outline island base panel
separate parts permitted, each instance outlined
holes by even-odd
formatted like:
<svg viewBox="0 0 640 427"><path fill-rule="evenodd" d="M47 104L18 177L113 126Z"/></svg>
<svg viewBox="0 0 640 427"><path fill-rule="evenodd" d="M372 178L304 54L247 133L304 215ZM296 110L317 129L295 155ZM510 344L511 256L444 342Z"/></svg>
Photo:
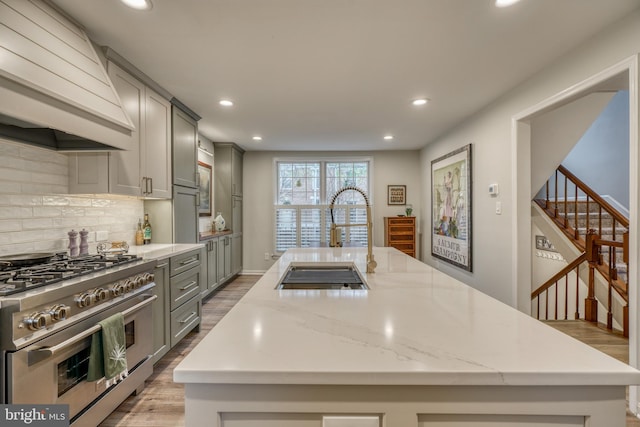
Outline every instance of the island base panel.
<svg viewBox="0 0 640 427"><path fill-rule="evenodd" d="M510 427L514 426L537 427L625 427L625 386L383 386L282 385L215 385L186 383L185 388L185 421L187 427L206 426L220 427L322 427L322 415L357 415L380 416L380 427Z"/></svg>

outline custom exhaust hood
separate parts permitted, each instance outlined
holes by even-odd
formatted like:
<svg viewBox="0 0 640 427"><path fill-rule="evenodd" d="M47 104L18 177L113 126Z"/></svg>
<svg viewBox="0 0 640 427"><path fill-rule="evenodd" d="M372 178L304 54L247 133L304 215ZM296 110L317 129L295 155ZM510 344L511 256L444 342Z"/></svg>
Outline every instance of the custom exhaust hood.
<svg viewBox="0 0 640 427"><path fill-rule="evenodd" d="M0 138L30 144L61 151L87 151L128 150L132 144L131 134L135 127L123 108L119 97L103 65L86 33L62 12L46 1L0 0Z"/></svg>

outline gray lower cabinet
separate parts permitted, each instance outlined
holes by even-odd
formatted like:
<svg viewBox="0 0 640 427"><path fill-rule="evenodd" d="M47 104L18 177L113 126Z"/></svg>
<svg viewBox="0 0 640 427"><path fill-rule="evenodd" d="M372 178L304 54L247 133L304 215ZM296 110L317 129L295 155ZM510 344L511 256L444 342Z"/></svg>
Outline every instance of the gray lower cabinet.
<svg viewBox="0 0 640 427"><path fill-rule="evenodd" d="M207 282L206 286L201 286L201 293L203 297L207 296L219 287L226 283L241 271L241 262L236 262L234 257L238 256L241 261L241 254L237 256L234 244L238 243L241 250L241 242L237 241L235 235L229 235L210 237L204 240L206 251L206 273Z"/></svg>
<svg viewBox="0 0 640 427"><path fill-rule="evenodd" d="M153 304L153 346L154 344L153 361L154 364L164 356L169 350L171 346L170 320L169 316L170 310L170 292L169 287L170 283L169 266L169 258L158 260L154 273L154 280L156 285L154 288L154 294L158 298Z"/></svg>
<svg viewBox="0 0 640 427"><path fill-rule="evenodd" d="M201 281L206 279L201 276L205 253L205 249L196 249L191 251L171 257L169 262L170 280L170 342L171 348L176 344L193 329L199 326L201 317L201 302L200 291Z"/></svg>

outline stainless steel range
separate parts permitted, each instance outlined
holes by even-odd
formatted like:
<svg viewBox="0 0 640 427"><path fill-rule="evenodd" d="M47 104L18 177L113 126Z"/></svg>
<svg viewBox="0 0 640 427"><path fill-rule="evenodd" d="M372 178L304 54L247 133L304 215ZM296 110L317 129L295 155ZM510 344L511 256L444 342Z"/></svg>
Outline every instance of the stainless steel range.
<svg viewBox="0 0 640 427"><path fill-rule="evenodd" d="M64 253L54 254L34 254L0 258L0 346L2 368L0 372L3 387L0 391L3 403L26 404L68 404L72 426L94 426L102 420L133 392L142 390L145 379L152 374L152 303L156 298L153 294L155 261L147 261L129 254L111 254L93 255L70 258ZM101 329L98 322L121 312L125 319L126 355L129 374L124 380L107 388L103 380L86 382L89 355L92 335Z"/></svg>

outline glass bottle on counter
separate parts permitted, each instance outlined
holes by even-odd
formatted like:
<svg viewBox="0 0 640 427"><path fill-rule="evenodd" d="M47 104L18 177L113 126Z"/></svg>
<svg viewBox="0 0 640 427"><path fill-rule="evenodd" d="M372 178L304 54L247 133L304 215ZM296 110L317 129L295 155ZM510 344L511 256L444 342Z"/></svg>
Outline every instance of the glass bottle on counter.
<svg viewBox="0 0 640 427"><path fill-rule="evenodd" d="M144 239L142 227L142 221L139 219L135 236L136 245L140 246L144 244Z"/></svg>
<svg viewBox="0 0 640 427"><path fill-rule="evenodd" d="M151 244L152 228L152 227L149 221L149 215L145 213L144 215L143 232L143 244Z"/></svg>

